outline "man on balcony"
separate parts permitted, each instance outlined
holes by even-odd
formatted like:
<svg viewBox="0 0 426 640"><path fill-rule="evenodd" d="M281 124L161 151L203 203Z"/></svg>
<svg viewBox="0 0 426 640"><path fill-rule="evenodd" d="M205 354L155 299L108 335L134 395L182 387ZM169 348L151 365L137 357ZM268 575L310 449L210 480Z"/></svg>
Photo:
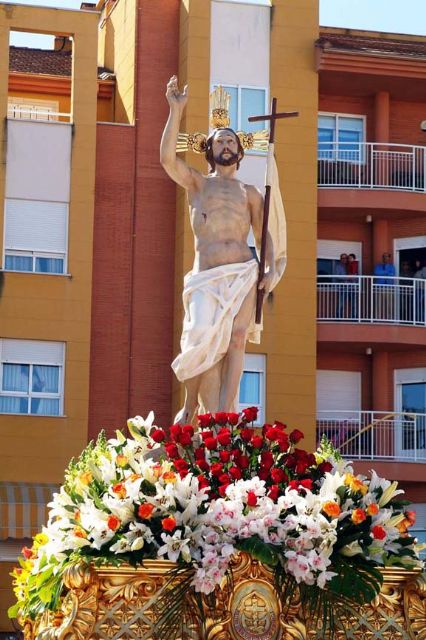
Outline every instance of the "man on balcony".
<svg viewBox="0 0 426 640"><path fill-rule="evenodd" d="M375 304L374 314L373 319L391 320L393 318L394 304L394 292L395 280L393 279L396 275L395 266L391 263L391 253L384 253L382 257L382 262L377 264L374 268L374 275L373 288L375 292L374 300Z"/></svg>

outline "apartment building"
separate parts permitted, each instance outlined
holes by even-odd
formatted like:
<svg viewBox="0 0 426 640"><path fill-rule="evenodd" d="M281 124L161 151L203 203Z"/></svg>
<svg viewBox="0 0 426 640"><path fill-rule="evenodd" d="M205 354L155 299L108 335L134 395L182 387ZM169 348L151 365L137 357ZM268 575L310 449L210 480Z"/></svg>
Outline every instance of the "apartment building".
<svg viewBox="0 0 426 640"><path fill-rule="evenodd" d="M399 480L417 509L419 536L424 538L426 526L426 267L426 122L426 38L380 33L323 28L315 45L319 82L318 149L317 346L317 428L338 443L344 455L354 460L357 472L366 472L373 467L383 476ZM345 256L355 255L355 261L346 262Z"/></svg>

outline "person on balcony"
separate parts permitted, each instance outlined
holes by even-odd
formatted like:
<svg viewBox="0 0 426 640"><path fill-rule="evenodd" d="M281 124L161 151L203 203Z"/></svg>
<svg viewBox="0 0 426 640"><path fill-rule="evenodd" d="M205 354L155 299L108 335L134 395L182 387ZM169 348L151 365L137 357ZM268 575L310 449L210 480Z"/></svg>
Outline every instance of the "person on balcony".
<svg viewBox="0 0 426 640"><path fill-rule="evenodd" d="M383 253L382 258L382 262L375 265L374 270L374 277L373 285L376 295L374 296L375 300L374 319L391 320L393 316L394 298L394 289L396 272L395 267L392 263L392 258L390 253Z"/></svg>
<svg viewBox="0 0 426 640"><path fill-rule="evenodd" d="M415 269L414 278L423 280L420 282L415 282L416 300L416 322L424 323L425 319L425 303L426 299L425 295L426 285L426 267L420 259L415 259Z"/></svg>
<svg viewBox="0 0 426 640"><path fill-rule="evenodd" d="M348 310L349 296L348 279L341 276L348 276L348 256L346 253L342 253L338 262L334 264L333 274L338 277L336 279L337 303L336 308L336 318L340 319L344 319L348 318Z"/></svg>
<svg viewBox="0 0 426 640"><path fill-rule="evenodd" d="M413 319L413 310L414 270L409 261L405 260L401 262L399 277L400 305L400 321L406 323L404 322L412 323Z"/></svg>
<svg viewBox="0 0 426 640"><path fill-rule="evenodd" d="M348 254L347 271L348 275L353 276L349 281L349 291L350 313L350 319L358 319L358 314L357 293L359 290L359 280L355 276L359 276L359 262L356 258L356 255L352 253Z"/></svg>

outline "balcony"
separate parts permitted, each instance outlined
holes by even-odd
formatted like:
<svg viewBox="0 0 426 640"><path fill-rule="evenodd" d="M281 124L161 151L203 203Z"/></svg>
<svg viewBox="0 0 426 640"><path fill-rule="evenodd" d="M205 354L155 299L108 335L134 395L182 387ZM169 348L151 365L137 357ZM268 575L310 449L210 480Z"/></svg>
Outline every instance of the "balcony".
<svg viewBox="0 0 426 640"><path fill-rule="evenodd" d="M342 143L320 142L318 146L318 187L325 188L371 189L403 191L419 193L426 193L426 147L386 143Z"/></svg>
<svg viewBox="0 0 426 640"><path fill-rule="evenodd" d="M339 451L343 457L353 460L426 463L426 413L403 413L363 411L318 411L317 416L317 430L318 442L324 434Z"/></svg>
<svg viewBox="0 0 426 640"><path fill-rule="evenodd" d="M319 322L346 322L362 324L381 324L426 327L426 280L418 278L366 276L352 276L320 275L317 280L317 318Z"/></svg>

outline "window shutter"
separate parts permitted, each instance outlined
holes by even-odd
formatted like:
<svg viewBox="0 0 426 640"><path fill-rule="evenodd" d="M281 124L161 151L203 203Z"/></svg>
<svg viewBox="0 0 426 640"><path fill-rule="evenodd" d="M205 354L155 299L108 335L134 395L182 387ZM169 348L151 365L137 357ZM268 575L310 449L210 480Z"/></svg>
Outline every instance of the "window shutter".
<svg viewBox="0 0 426 640"><path fill-rule="evenodd" d="M68 205L65 203L34 201L27 200L7 199L5 207L5 249L66 253L67 233Z"/></svg>
<svg viewBox="0 0 426 640"><path fill-rule="evenodd" d="M317 245L317 258L331 259L334 260L339 259L341 254L344 253L348 254L353 252L356 256L356 258L361 264L362 258L362 242L352 242L336 240L318 240Z"/></svg>
<svg viewBox="0 0 426 640"><path fill-rule="evenodd" d="M326 370L317 370L317 410L323 412L329 412L328 416L321 412L321 418L336 419L339 417L338 411L342 411L342 417L348 418L351 417L347 412L357 412L361 410L361 372Z"/></svg>
<svg viewBox="0 0 426 640"><path fill-rule="evenodd" d="M64 362L64 343L60 342L7 339L0 340L1 358L2 362L34 363L63 366Z"/></svg>

